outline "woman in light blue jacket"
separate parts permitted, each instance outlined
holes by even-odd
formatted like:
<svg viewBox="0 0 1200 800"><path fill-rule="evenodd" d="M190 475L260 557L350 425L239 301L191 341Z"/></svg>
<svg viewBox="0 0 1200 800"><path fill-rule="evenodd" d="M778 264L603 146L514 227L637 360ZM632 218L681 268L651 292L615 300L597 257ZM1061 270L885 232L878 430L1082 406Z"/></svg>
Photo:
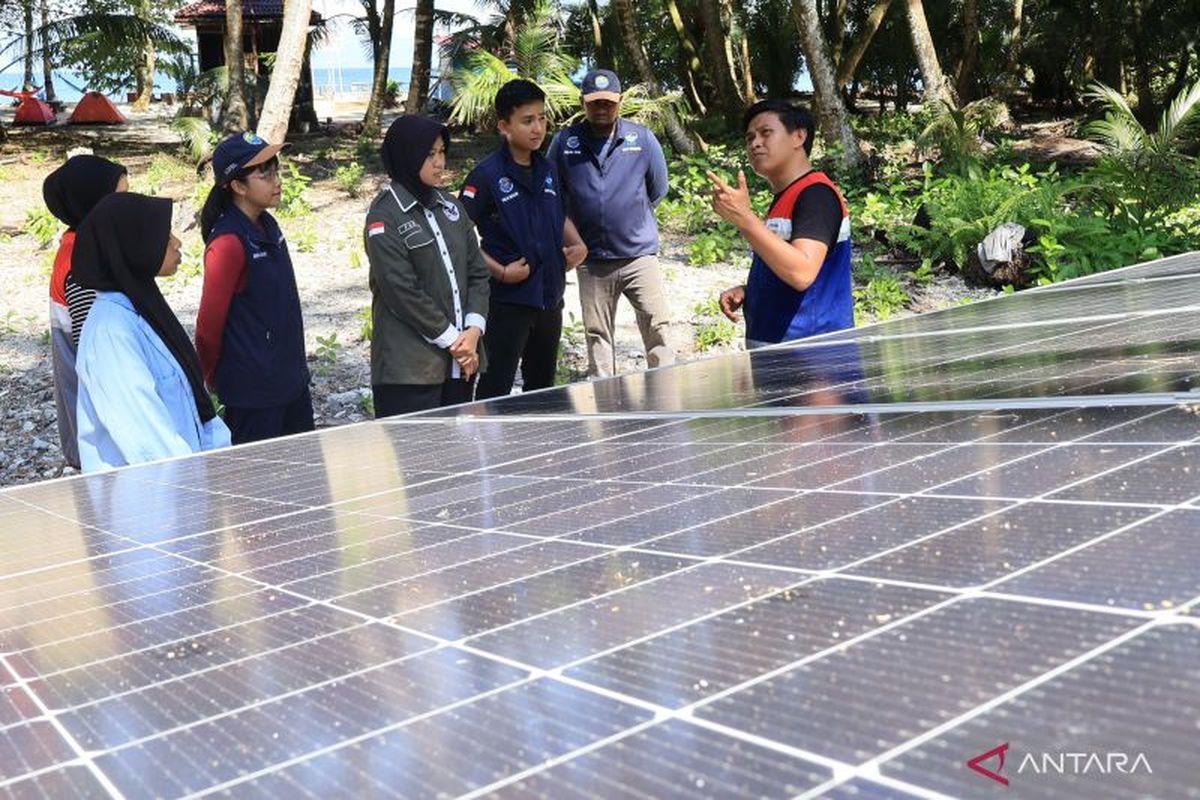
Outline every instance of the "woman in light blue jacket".
<svg viewBox="0 0 1200 800"><path fill-rule="evenodd" d="M172 202L168 199L121 192L102 199L79 227L72 259L72 274L79 285L98 292L81 334L76 366L80 384L77 405L80 460L84 472L161 459L230 445L230 432L217 415L205 387L195 348L155 284L155 277L173 274L180 264L180 242L171 232Z"/></svg>

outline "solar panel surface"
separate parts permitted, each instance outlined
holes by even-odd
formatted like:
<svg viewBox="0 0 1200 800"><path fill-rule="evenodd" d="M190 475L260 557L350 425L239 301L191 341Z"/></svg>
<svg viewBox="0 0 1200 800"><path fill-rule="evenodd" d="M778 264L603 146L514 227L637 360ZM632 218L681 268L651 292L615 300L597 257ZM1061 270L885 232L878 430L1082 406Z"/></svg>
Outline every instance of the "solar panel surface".
<svg viewBox="0 0 1200 800"><path fill-rule="evenodd" d="M1200 797L1200 325L1200 255L1192 254L987 302L796 344L464 407L0 492L0 797L767 797L974 797L1009 787L1018 797Z"/></svg>

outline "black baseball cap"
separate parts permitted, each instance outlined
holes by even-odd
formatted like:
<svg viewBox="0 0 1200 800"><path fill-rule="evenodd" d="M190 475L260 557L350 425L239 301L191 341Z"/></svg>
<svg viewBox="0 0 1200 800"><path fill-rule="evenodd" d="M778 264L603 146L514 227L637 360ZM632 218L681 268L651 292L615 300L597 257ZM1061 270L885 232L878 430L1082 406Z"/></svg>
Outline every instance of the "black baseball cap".
<svg viewBox="0 0 1200 800"><path fill-rule="evenodd" d="M615 102L619 102L621 98L621 85L618 77L612 70L599 69L588 72L581 85L582 98L584 103L596 100L609 100Z"/></svg>
<svg viewBox="0 0 1200 800"><path fill-rule="evenodd" d="M242 171L268 161L290 145L286 144L270 144L253 132L231 134L220 142L213 153L212 160L215 181L222 185L227 184Z"/></svg>

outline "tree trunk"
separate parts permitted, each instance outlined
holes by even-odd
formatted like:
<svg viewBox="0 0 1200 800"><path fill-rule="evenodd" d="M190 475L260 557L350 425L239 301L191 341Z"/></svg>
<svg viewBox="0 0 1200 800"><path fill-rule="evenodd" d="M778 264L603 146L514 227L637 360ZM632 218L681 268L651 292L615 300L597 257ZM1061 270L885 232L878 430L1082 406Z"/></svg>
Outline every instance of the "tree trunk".
<svg viewBox="0 0 1200 800"><path fill-rule="evenodd" d="M434 9L434 0L416 0L413 63L410 86L405 111L410 114L420 113L424 107L427 98L433 45Z"/></svg>
<svg viewBox="0 0 1200 800"><path fill-rule="evenodd" d="M728 52L728 36L723 27L720 0L698 0L704 32L703 40L709 76L716 92L717 106L731 129L736 128L741 104L733 77Z"/></svg>
<svg viewBox="0 0 1200 800"><path fill-rule="evenodd" d="M379 132L387 89L390 60L390 50L395 12L395 0L385 0L382 17L374 13L374 0L370 0L370 10L376 18L370 26L372 39L371 43L374 63L374 68L371 95L363 120L363 134L372 137Z"/></svg>
<svg viewBox="0 0 1200 800"><path fill-rule="evenodd" d="M739 37L739 53L743 86L742 90L746 106L752 104L757 101L747 38L744 32Z"/></svg>
<svg viewBox="0 0 1200 800"><path fill-rule="evenodd" d="M45 98L49 103L57 101L52 74L53 65L49 49L43 33L42 52L42 61ZM44 32L51 22L47 0L41 0L41 26Z"/></svg>
<svg viewBox="0 0 1200 800"><path fill-rule="evenodd" d="M612 57L603 35L603 27L598 0L588 0L588 11L592 32L594 60L597 66L612 67Z"/></svg>
<svg viewBox="0 0 1200 800"><path fill-rule="evenodd" d="M222 118L222 127L226 133L248 130L249 124L245 94L245 60L243 40L242 9L242 0L226 0L226 19L224 35L224 57L227 70L227 98L225 111Z"/></svg>
<svg viewBox="0 0 1200 800"><path fill-rule="evenodd" d="M138 69L140 77L138 83L139 93L132 105L133 110L145 110L149 107L153 93L156 64L156 52L154 43L147 31L142 44L142 62Z"/></svg>
<svg viewBox="0 0 1200 800"><path fill-rule="evenodd" d="M696 43L685 25L676 0L663 0L665 6L680 43L683 64L687 78L685 85L690 101L698 113L702 115L707 114L707 107L700 93L695 79L703 72L703 66Z"/></svg>
<svg viewBox="0 0 1200 800"><path fill-rule="evenodd" d="M877 0L865 23L863 28L858 34L848 53L838 65L836 75L836 83L839 90L843 88L853 79L858 67L874 36L880 27L892 0Z"/></svg>
<svg viewBox="0 0 1200 800"><path fill-rule="evenodd" d="M909 26L923 84L925 106L936 111L940 103L945 103L953 108L958 106L952 89L947 82L938 60L924 11L922 0L906 0Z"/></svg>
<svg viewBox="0 0 1200 800"><path fill-rule="evenodd" d="M1133 50L1135 73L1135 81L1134 86L1137 96L1136 116L1143 125L1152 125L1159 113L1151 86L1151 69L1145 33L1144 4L1143 0L1130 0L1129 9L1131 13Z"/></svg>
<svg viewBox="0 0 1200 800"><path fill-rule="evenodd" d="M833 7L829 23L829 43L831 50L831 62L836 71L840 66L843 55L845 32L845 24L847 8L847 0L832 0Z"/></svg>
<svg viewBox="0 0 1200 800"><path fill-rule="evenodd" d="M23 0L23 6L25 50L23 60L24 66L23 89L27 90L34 86L33 62L34 45L33 0Z"/></svg>
<svg viewBox="0 0 1200 800"><path fill-rule="evenodd" d="M1008 67L1010 73L1015 73L1019 62L1019 53L1022 34L1023 18L1023 0L1014 0L1011 21L1008 38Z"/></svg>
<svg viewBox="0 0 1200 800"><path fill-rule="evenodd" d="M637 31L635 19L630 0L612 0L624 44L641 82L645 83L651 97L658 98L663 96L663 91L655 76ZM703 149L703 143L696 137L685 129L673 109L667 107L664 116L664 127L669 141L676 151L683 154L693 154L699 149Z"/></svg>
<svg viewBox="0 0 1200 800"><path fill-rule="evenodd" d="M955 82L958 96L963 103L967 102L973 98L974 75L978 60L979 39L978 0L964 0L963 7L963 54L957 65L955 72Z"/></svg>
<svg viewBox="0 0 1200 800"><path fill-rule="evenodd" d="M864 164L863 155L836 85L835 77L824 39L815 0L793 0L792 5L793 20L797 26L803 51L813 85L820 130L827 146L841 145L843 162L848 169L854 171L860 170Z"/></svg>
<svg viewBox="0 0 1200 800"><path fill-rule="evenodd" d="M258 134L269 142L280 143L286 138L290 117L305 56L311 12L311 0L286 0L281 34L270 82L258 126Z"/></svg>

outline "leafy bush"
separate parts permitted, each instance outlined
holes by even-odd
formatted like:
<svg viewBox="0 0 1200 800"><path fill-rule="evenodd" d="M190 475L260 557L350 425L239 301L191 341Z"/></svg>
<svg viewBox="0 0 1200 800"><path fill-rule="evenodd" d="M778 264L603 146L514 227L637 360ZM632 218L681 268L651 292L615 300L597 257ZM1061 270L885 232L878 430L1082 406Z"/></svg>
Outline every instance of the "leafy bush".
<svg viewBox="0 0 1200 800"><path fill-rule="evenodd" d="M373 315L371 306L368 306L359 311L357 317L360 322L359 339L361 341L370 342L373 337Z"/></svg>
<svg viewBox="0 0 1200 800"><path fill-rule="evenodd" d="M279 215L285 217L296 217L311 211L311 206L307 199L307 188L312 179L301 173L298 167L292 162L281 165L282 173L282 193L280 205L278 209Z"/></svg>
<svg viewBox="0 0 1200 800"><path fill-rule="evenodd" d="M905 308L912 299L895 273L885 267L877 265L871 257L866 256L855 269L855 279L861 284L853 288L855 315L861 324L865 317L875 321L886 320Z"/></svg>
<svg viewBox="0 0 1200 800"><path fill-rule="evenodd" d="M41 248L48 246L58 234L63 227L59 220L43 205L39 205L26 213L26 232L36 240Z"/></svg>
<svg viewBox="0 0 1200 800"><path fill-rule="evenodd" d="M714 321L702 323L698 328L695 334L695 342L698 352L706 352L715 348L727 346L732 343L737 333L737 327L727 319L722 318Z"/></svg>
<svg viewBox="0 0 1200 800"><path fill-rule="evenodd" d="M292 240L295 244L297 251L303 253L311 253L316 251L319 241L318 233L315 228L310 225L304 225L293 234Z"/></svg>
<svg viewBox="0 0 1200 800"><path fill-rule="evenodd" d="M361 185L366 172L363 167L357 160L338 167L335 173L335 178L340 187L352 198L356 198L360 195Z"/></svg>

